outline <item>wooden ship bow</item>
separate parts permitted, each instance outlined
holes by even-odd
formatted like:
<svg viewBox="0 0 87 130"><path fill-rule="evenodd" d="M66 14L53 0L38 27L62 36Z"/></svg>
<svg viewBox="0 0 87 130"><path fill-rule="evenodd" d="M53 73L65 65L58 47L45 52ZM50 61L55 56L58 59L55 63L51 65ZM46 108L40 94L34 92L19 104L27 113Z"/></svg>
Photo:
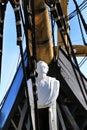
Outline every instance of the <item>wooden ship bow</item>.
<svg viewBox="0 0 87 130"><path fill-rule="evenodd" d="M60 81L60 92L59 96L57 100L57 118L58 126L59 130L87 130L87 80L80 70L76 57L79 56L87 56L87 46L73 45L73 44L69 35L70 28L68 18L67 19L68 13L68 0L28 0L30 1L24 0L21 1L17 0L8 0L8 1L0 0L0 69L1 67L1 61L2 57L1 53L3 49L3 34L4 22L6 7L7 3L10 2L14 11L16 23L17 40L17 44L19 47L21 55L21 60L9 89L7 92L0 105L0 130L31 130L32 126L29 105L29 101L27 91L27 83L26 85L27 79L31 76L32 78L32 73L30 73L33 65L33 75L35 79L35 73L36 66L35 66L37 61L42 60L46 62L49 66L49 70L48 75L54 77ZM26 49L23 54L22 41L22 25L24 30L25 35ZM55 43L55 38L54 23L56 24L57 32L57 43ZM74 1L75 5L82 20L83 21L82 15L79 10L79 6L77 4L75 0ZM34 3L32 7L32 2Z"/></svg>

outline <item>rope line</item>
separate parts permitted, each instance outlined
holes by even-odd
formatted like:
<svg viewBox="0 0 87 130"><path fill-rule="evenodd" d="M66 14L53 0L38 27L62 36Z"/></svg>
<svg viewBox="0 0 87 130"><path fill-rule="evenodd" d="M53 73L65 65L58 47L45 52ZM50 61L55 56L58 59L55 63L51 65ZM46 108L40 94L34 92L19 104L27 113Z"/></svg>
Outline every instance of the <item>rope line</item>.
<svg viewBox="0 0 87 130"><path fill-rule="evenodd" d="M71 51L75 66L78 68L79 75L81 80L82 84L80 82L78 78L77 72L76 71L73 65L72 66L74 72L79 85L81 91L83 96L86 103L87 105L87 101L86 97L85 93L86 93L87 95L87 91L82 77L80 73L79 65L78 64L74 53L72 45L71 40L67 31L66 25L64 17L63 12L62 13L62 8L60 7L61 5L59 1L57 1L57 5L55 7L54 2L52 2L54 3L50 5L52 13L57 25L60 32L61 37L65 46L66 50L68 54L68 56L70 60L71 61L72 61L71 57L69 53L69 51L67 47L66 40L65 42L64 33L67 37L67 41L68 40ZM84 89L85 91L85 92L84 94ZM59 10L60 9L61 9L61 11Z"/></svg>

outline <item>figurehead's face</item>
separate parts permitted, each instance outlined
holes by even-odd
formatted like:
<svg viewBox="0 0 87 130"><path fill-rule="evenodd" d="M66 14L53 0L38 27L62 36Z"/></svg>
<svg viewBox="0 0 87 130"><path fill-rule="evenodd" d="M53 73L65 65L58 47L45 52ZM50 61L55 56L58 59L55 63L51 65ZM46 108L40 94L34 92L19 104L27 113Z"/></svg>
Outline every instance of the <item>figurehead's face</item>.
<svg viewBox="0 0 87 130"><path fill-rule="evenodd" d="M46 74L47 74L47 73L49 69L48 65L43 61L39 61L37 64L37 73L40 74L44 74L42 73Z"/></svg>

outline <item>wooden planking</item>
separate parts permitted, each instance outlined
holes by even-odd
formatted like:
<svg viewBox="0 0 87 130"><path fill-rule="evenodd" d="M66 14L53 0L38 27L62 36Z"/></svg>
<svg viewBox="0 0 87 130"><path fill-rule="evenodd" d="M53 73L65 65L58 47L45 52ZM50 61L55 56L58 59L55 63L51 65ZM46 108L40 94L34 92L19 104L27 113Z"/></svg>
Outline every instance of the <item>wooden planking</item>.
<svg viewBox="0 0 87 130"><path fill-rule="evenodd" d="M72 65L66 56L60 51L59 52L59 58L58 62L61 68L61 74L68 85L75 96L86 110L87 110L87 105L84 98L79 85L74 72L72 66ZM87 101L87 95L84 89L84 87L81 83L81 80L77 69L75 67L76 74L77 72L78 78L80 83L84 94ZM82 77L87 91L87 81L84 77L83 74Z"/></svg>

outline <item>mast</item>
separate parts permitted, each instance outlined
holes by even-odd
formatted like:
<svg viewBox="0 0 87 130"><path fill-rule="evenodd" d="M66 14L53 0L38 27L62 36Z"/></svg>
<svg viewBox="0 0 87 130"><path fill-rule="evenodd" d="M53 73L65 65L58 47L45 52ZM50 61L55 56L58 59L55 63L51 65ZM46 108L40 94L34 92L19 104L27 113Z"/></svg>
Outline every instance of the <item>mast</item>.
<svg viewBox="0 0 87 130"><path fill-rule="evenodd" d="M52 37L50 27L50 20L48 10L46 5L44 1L42 0L39 0L35 1L35 27L36 31L35 29L36 35L36 50L37 60L42 60L49 64L53 58L53 54L52 41ZM28 35L30 43L29 41L29 43L30 51L32 56L32 43L30 31L29 29L29 35Z"/></svg>
<svg viewBox="0 0 87 130"><path fill-rule="evenodd" d="M64 16L64 17L68 16L68 4L69 0L62 0L64 1L60 0L60 3L63 10ZM58 29L58 46L63 46L64 48L63 43L60 32ZM66 22L66 28L68 33L69 33L69 29L70 29L68 21L64 21ZM64 34L64 36L68 47L68 42L66 34Z"/></svg>

